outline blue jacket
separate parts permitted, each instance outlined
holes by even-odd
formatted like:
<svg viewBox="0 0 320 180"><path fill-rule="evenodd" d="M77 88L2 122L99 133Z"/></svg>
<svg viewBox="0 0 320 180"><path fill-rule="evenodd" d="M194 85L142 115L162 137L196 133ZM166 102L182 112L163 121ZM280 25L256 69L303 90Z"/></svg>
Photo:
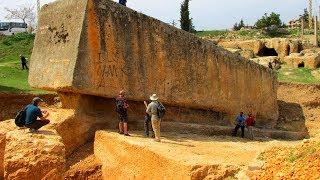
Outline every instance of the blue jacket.
<svg viewBox="0 0 320 180"><path fill-rule="evenodd" d="M240 116L242 115L238 115L236 119L237 125L244 126L245 124L246 117L244 115Z"/></svg>

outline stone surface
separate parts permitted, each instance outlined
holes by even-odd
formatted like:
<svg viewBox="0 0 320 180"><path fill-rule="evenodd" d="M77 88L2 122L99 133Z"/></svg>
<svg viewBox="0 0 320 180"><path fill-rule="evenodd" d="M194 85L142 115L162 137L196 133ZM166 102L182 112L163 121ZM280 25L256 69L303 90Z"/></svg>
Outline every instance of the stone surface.
<svg viewBox="0 0 320 180"><path fill-rule="evenodd" d="M1 126L0 124L0 178L1 180L4 176L4 157L5 153L6 139L6 134L11 131L16 130L18 129L12 120L6 120L8 121L4 121L0 122Z"/></svg>
<svg viewBox="0 0 320 180"><path fill-rule="evenodd" d="M30 133L29 134L27 129L25 130L18 130L7 133L6 137L6 141L4 161L4 179L60 179L63 174L65 170L65 148L61 138L53 131L40 131L36 134Z"/></svg>
<svg viewBox="0 0 320 180"><path fill-rule="evenodd" d="M241 56L247 59L250 59L254 57L254 52L251 50L242 50L240 53Z"/></svg>
<svg viewBox="0 0 320 180"><path fill-rule="evenodd" d="M289 56L284 57L284 62L285 62L289 65L294 67L298 67L300 65L298 64L304 63L304 66L311 69L315 69L320 67L320 54L318 53L312 53L306 52L308 53L302 53L298 54L296 53L292 54Z"/></svg>
<svg viewBox="0 0 320 180"><path fill-rule="evenodd" d="M149 97L153 93L159 94L162 102L168 105L191 108L208 109L233 115L237 114L239 111L252 112L262 119L266 119L271 128L278 116L276 97L277 82L275 74L263 67L254 63L245 60L241 57L230 53L209 41L202 40L193 35L175 28L159 21L119 5L111 1L95 1L91 0L85 1L70 0L68 1L58 1L43 8L40 17L39 30L36 37L34 49L31 60L31 67L29 81L32 86L45 89L51 89L64 92L69 92L114 98L122 88L128 92L127 96L129 100L142 101ZM73 12L69 11L72 6Z"/></svg>
<svg viewBox="0 0 320 180"><path fill-rule="evenodd" d="M218 42L218 46L219 45L225 48L240 49L245 50L249 50L253 51L253 52L256 56L263 47L264 47L264 43L262 41L258 40L246 40L240 41L242 40L238 40L234 41L222 41Z"/></svg>
<svg viewBox="0 0 320 180"><path fill-rule="evenodd" d="M275 56L265 56L267 57L262 57L252 58L251 60L257 63L266 67L268 67L269 63L269 62L273 62L279 60L279 57Z"/></svg>
<svg viewBox="0 0 320 180"><path fill-rule="evenodd" d="M243 157L244 160L237 160L233 159L232 162L226 163L231 159L229 158L218 157L219 152L214 152L210 150L210 147L219 147L219 145L210 144L203 141L191 138L198 137L200 136L181 137L182 135L175 134L176 136L169 134L166 135L167 139L160 143L155 142L151 139L142 138L136 135L129 138L124 136L120 136L116 133L102 131L98 131L95 136L94 149L94 153L97 158L102 164L102 171L104 179L143 179L152 177L152 179L210 179L223 179L233 177L239 170L238 165L248 163L245 161L250 161L256 151ZM232 150L228 152L233 154L233 153L237 154L238 152ZM222 152L221 156L225 156L226 154ZM179 138L178 142L175 138Z"/></svg>
<svg viewBox="0 0 320 180"><path fill-rule="evenodd" d="M256 141L225 136L203 136L190 133L180 133L176 132L166 133L162 132L162 141L159 143L150 138L146 138L142 137L143 132L131 132L132 137L127 137L114 132L105 130L96 132L94 147L94 153L99 162L102 164L102 174L105 179L151 179L180 179L234 179L239 170L250 166L257 161L256 158L269 147L290 146L297 144L297 142L291 141L277 141L269 139L260 139Z"/></svg>
<svg viewBox="0 0 320 180"><path fill-rule="evenodd" d="M287 56L291 53L299 53L302 49L301 41L295 39L277 38L274 38L270 39L250 40L246 40L226 41L221 41L217 44L225 48L232 48L253 51L254 55L260 55L263 48L270 48L275 49L275 50L278 54L278 56L282 59L286 56Z"/></svg>

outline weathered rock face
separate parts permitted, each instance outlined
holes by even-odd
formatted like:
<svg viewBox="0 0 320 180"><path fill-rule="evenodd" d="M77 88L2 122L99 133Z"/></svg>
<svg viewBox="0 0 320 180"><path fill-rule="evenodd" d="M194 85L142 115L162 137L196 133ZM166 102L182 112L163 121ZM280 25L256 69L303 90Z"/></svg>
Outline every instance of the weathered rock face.
<svg viewBox="0 0 320 180"><path fill-rule="evenodd" d="M320 66L320 54L318 53L294 53L289 56L287 56L284 58L284 62L285 62L289 65L294 66L292 67L297 67L301 66L306 67L312 69L319 68Z"/></svg>
<svg viewBox="0 0 320 180"><path fill-rule="evenodd" d="M253 52L256 56L259 52L264 46L263 42L262 42L259 40L247 40L243 41L220 41L218 44L223 47L225 48L240 49L245 50L249 50L253 51Z"/></svg>
<svg viewBox="0 0 320 180"><path fill-rule="evenodd" d="M236 114L240 111L252 112L265 119L271 119L267 121L271 127L278 117L276 97L276 75L262 66L247 61L216 46L212 42L202 40L191 34L177 29L159 21L119 5L111 1L75 0L59 1L44 7L40 16L40 23L32 56L29 82L33 87L100 96L110 98L115 97L121 88L126 90L128 99L138 101L145 100L151 93L158 93L163 104L193 108L210 109L230 114Z"/></svg>
<svg viewBox="0 0 320 180"><path fill-rule="evenodd" d="M4 176L4 158L6 142L6 134L11 131L16 130L18 129L14 123L13 121L3 121L1 122L0 137L0 178L1 180Z"/></svg>
<svg viewBox="0 0 320 180"><path fill-rule="evenodd" d="M263 56L265 56L263 52L265 48L272 49L274 49L278 56L282 59L286 56L287 56L291 53L298 53L302 50L302 46L300 41L299 40L280 38L275 38L271 39L253 40L248 40L240 41L242 40L232 41L222 41L218 43L221 46L225 48L233 48L253 51L254 55ZM267 54L266 56L271 56Z"/></svg>
<svg viewBox="0 0 320 180"><path fill-rule="evenodd" d="M28 129L24 130L18 130L7 133L6 137L6 141L4 161L4 172L5 170L4 178L7 179L61 179L65 170L65 149L61 139L56 132L52 131L42 131L37 134L27 133Z"/></svg>

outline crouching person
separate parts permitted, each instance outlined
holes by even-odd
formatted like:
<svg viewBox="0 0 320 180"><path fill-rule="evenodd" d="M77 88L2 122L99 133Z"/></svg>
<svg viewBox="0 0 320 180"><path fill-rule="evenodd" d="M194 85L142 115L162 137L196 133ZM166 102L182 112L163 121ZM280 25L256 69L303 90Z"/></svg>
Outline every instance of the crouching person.
<svg viewBox="0 0 320 180"><path fill-rule="evenodd" d="M154 95L150 96L150 100L152 101L147 107L146 113L147 113L151 116L151 120L152 126L155 136L155 141L159 142L161 141L160 136L160 130L161 118L163 118L165 112L165 108L164 107L158 100L159 99L157 95L156 94L152 94Z"/></svg>
<svg viewBox="0 0 320 180"><path fill-rule="evenodd" d="M46 111L40 111L42 110L38 107L41 102L43 102L42 98L36 97L32 100L32 103L28 105L25 109L26 113L25 122L25 127L29 128L30 132L36 132L42 127L50 123L50 121L46 119L49 115L50 114ZM39 118L40 118L40 120L36 120Z"/></svg>

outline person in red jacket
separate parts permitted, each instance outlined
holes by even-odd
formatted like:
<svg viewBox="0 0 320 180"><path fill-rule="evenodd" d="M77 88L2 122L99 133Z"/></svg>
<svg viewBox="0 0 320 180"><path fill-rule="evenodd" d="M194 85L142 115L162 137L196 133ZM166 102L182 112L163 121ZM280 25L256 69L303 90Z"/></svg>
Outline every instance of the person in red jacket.
<svg viewBox="0 0 320 180"><path fill-rule="evenodd" d="M250 139L254 140L252 139L254 139L253 131L253 127L255 124L255 117L250 113L245 122L246 126L247 127Z"/></svg>

